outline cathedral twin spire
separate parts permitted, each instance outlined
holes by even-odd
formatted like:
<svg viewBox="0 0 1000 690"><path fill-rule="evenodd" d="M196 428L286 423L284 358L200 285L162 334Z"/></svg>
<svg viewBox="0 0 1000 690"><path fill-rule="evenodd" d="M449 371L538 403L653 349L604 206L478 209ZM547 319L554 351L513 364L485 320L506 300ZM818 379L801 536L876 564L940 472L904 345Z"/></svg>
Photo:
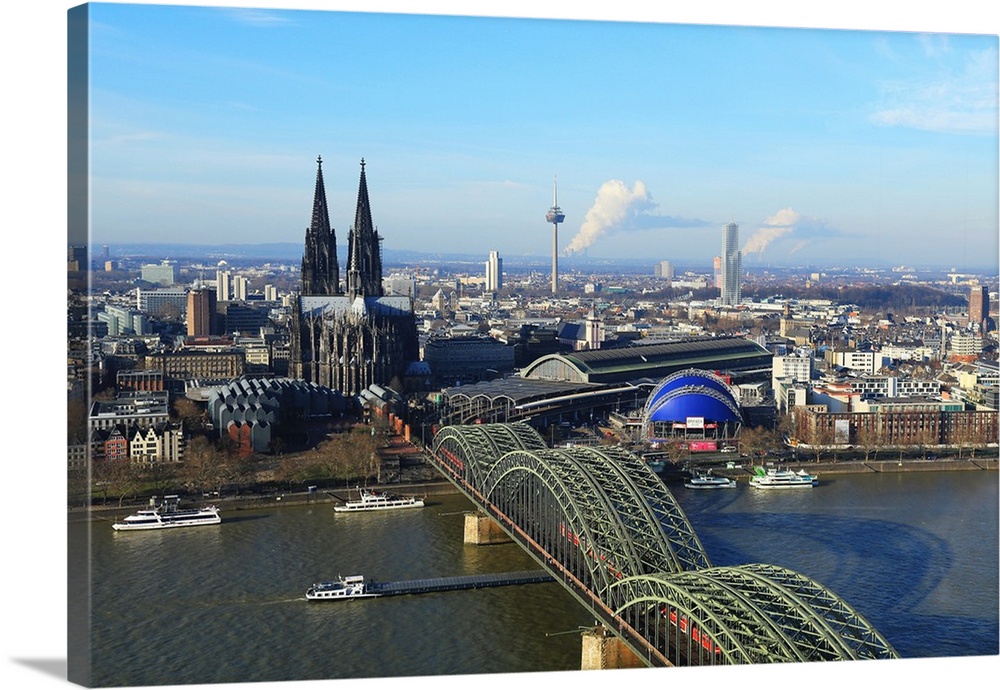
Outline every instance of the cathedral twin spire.
<svg viewBox="0 0 1000 690"><path fill-rule="evenodd" d="M302 295L342 295L335 232L330 223L322 172L322 158L318 157L311 226L307 229L302 264ZM346 290L346 294L351 298L383 295L382 282L381 239L372 222L365 172L365 162L362 158L360 179L355 219L349 233Z"/></svg>

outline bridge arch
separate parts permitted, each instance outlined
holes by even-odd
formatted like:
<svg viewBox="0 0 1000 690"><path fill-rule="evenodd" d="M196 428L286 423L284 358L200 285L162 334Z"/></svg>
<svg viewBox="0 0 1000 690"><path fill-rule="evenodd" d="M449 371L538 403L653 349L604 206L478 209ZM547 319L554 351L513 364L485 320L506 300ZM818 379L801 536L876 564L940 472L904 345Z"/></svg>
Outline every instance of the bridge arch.
<svg viewBox="0 0 1000 690"><path fill-rule="evenodd" d="M897 657L895 650L861 615L833 592L800 573L764 563L690 572L640 576L613 583L606 602L628 625L634 628L675 665L765 663L857 659L884 659Z"/></svg>
<svg viewBox="0 0 1000 690"><path fill-rule="evenodd" d="M597 448L551 449L512 452L502 457L485 478L483 496L503 512L531 527L526 534L544 545L565 547L569 541L579 551L599 561L592 564L588 576L603 574L594 581L595 585L610 574L615 578L654 572L672 572L709 567L710 563L704 549L676 501L646 464L634 455L611 447Z"/></svg>
<svg viewBox="0 0 1000 690"><path fill-rule="evenodd" d="M508 452L516 450L539 450L547 448L545 442L535 429L524 423L480 424L443 427L434 437L433 452L444 464L445 469L471 486L477 488L482 487L485 475L499 458Z"/></svg>
<svg viewBox="0 0 1000 690"><path fill-rule="evenodd" d="M650 665L740 664L851 659L897 658L895 650L862 616L831 591L799 573L766 563L714 568L689 522L671 493L641 458L620 447L609 446L550 449L535 430L523 423L447 426L435 436L432 459L448 478L503 527L586 606Z"/></svg>

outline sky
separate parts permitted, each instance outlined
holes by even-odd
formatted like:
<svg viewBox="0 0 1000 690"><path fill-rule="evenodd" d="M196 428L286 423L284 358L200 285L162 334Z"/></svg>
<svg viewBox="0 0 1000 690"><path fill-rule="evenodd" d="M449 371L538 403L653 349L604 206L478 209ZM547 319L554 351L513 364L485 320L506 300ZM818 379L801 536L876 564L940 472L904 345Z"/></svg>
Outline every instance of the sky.
<svg viewBox="0 0 1000 690"><path fill-rule="evenodd" d="M869 28L861 31L591 18L564 19L364 13L348 3L305 3L259 8L90 4L90 237L94 245L141 242L227 243L302 242L310 219L317 157L321 155L331 218L339 243L347 243L363 157L375 223L389 249L546 257L553 241L544 215L556 198L567 218L559 228L559 253L597 258L641 258L707 265L720 253L722 225L737 222L746 266L873 262L964 268L996 264L998 224L997 35Z"/></svg>

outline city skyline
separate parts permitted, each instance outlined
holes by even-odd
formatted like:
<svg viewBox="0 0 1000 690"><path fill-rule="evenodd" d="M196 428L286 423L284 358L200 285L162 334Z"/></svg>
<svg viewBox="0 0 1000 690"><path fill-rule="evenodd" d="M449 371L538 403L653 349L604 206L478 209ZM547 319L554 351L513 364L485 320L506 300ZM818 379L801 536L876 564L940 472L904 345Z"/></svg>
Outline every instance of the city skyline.
<svg viewBox="0 0 1000 690"><path fill-rule="evenodd" d="M349 230L356 164L367 159L374 221L391 249L544 257L552 251L545 211L551 204L553 175L559 177L560 204L566 216L558 244L595 258L627 258L652 257L708 263L718 251L718 232L728 221L740 224L744 266L874 258L904 264L968 267L997 257L996 36L588 21L326 12L298 10L96 4L91 6L91 241L97 245L160 239L197 242L301 242L308 219L315 156L323 155L332 224L341 237Z"/></svg>

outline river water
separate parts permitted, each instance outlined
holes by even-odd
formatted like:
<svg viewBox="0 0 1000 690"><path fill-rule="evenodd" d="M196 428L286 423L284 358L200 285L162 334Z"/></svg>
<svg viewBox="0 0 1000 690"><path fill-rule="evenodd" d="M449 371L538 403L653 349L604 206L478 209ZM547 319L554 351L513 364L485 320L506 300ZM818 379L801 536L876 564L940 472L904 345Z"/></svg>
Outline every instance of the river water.
<svg viewBox="0 0 1000 690"><path fill-rule="evenodd" d="M138 533L115 533L107 520L69 523L70 540L91 539L93 558L92 631L93 686L113 686L418 676L579 669L580 627L593 624L583 608L555 582L346 602L308 603L303 595L310 582L355 573L383 581L533 569L538 566L514 544L480 547L463 545L464 516L471 504L458 494L431 497L423 510L337 515L329 503L270 509L224 511L224 522L217 526ZM811 490L767 492L748 488L698 492L671 485L715 566L763 562L795 569L827 586L857 608L906 658L998 654L998 485L996 472L938 472L838 476Z"/></svg>

